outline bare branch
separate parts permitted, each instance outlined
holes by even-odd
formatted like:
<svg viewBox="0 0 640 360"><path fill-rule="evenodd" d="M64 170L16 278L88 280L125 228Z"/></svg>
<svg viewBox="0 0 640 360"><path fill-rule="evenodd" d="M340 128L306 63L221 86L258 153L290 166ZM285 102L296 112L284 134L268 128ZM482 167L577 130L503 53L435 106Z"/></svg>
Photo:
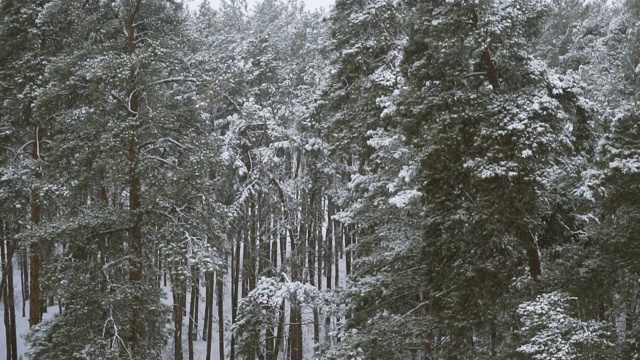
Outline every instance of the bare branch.
<svg viewBox="0 0 640 360"><path fill-rule="evenodd" d="M198 83L197 79L192 77L187 77L183 76L181 77L173 77L160 80L153 82L152 85L157 85L169 83L178 82L187 82Z"/></svg>

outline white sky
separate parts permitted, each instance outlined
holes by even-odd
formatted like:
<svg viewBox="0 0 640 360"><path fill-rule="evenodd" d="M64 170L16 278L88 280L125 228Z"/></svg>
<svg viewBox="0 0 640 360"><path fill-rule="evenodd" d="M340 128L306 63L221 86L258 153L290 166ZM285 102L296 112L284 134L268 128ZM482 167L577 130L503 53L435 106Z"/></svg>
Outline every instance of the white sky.
<svg viewBox="0 0 640 360"><path fill-rule="evenodd" d="M305 9L310 10L319 9L317 8L323 7L325 11L328 11L330 7L334 4L335 0L302 0L305 4ZM196 9L198 5L203 1L201 0L187 0L186 2L191 9ZM214 8L217 8L220 2L219 0L210 0L210 2ZM257 0L248 0L249 4L249 8L251 8L253 4Z"/></svg>

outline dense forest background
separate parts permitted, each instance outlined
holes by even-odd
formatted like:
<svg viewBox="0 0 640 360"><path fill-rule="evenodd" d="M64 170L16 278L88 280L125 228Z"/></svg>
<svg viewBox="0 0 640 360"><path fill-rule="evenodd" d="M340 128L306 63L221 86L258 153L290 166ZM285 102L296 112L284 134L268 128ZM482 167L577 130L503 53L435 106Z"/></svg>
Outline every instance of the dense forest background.
<svg viewBox="0 0 640 360"><path fill-rule="evenodd" d="M241 0L227 0L216 10L206 1L193 13L177 0L0 0L0 212L1 298L7 359L18 360L24 345L28 359L419 359L423 360L510 359L638 359L640 349L640 1L524 0L338 0L330 13L310 12L295 0L264 0L251 8ZM26 337L20 337L20 323L29 323Z"/></svg>

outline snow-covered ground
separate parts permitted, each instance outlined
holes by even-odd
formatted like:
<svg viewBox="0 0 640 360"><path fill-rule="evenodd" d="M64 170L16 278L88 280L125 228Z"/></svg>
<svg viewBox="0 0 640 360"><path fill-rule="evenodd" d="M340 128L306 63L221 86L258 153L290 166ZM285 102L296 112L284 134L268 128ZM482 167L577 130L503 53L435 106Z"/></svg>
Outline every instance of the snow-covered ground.
<svg viewBox="0 0 640 360"><path fill-rule="evenodd" d="M24 336L28 330L29 301L25 305L25 317L22 317L22 298L20 288L20 274L17 260L14 260L14 275L16 318L18 339L17 344L19 357L24 355L26 351ZM204 323L204 298L205 290L203 285L200 292L198 320L198 336L194 344L194 360L206 360L206 341L202 339L202 331ZM225 357L229 358L229 331L231 316L231 289L229 277L224 276L224 299L225 333ZM217 308L215 308L212 327L213 331L212 338L212 360L220 360L218 347L219 341ZM311 311L304 311L303 316L303 339L313 339L313 315ZM4 321L0 325L0 360L6 360L6 342ZM183 349L186 360L188 348L188 319L185 315L183 329ZM312 341L304 340L304 358L311 358L313 353L313 346ZM162 358L168 360L173 358L173 339L171 338ZM43 315L43 320L49 319L60 310L56 304L48 308L48 312ZM163 288L167 296L162 300L165 304L172 305L172 299L169 286ZM344 283L345 275L344 261L340 261L340 280ZM3 316L4 304L0 302L0 316ZM324 335L323 321L321 321L320 333ZM190 306L190 293L187 299L187 306ZM323 278L323 284L327 280Z"/></svg>

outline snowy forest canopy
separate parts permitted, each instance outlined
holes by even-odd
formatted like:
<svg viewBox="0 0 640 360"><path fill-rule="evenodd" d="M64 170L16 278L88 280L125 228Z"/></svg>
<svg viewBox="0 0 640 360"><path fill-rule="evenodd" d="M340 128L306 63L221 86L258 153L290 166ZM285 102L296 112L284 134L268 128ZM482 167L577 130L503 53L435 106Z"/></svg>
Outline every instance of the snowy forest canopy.
<svg viewBox="0 0 640 360"><path fill-rule="evenodd" d="M329 13L307 11L297 0L263 0L251 8L242 0L227 0L216 10L206 1L191 13L177 0L0 0L0 227L2 338L7 359L252 359L269 360L336 359L495 360L638 359L640 347L640 0L615 1L546 0L338 0Z"/></svg>

